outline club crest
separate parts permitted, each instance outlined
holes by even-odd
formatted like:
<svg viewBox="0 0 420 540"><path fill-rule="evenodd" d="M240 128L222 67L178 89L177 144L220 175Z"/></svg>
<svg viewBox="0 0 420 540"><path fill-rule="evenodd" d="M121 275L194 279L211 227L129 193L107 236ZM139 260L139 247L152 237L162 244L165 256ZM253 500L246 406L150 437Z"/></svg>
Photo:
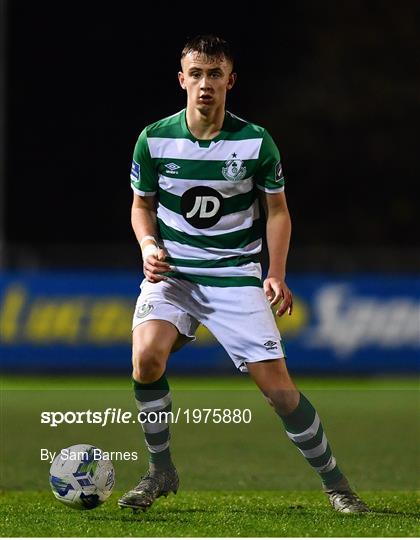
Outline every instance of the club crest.
<svg viewBox="0 0 420 540"><path fill-rule="evenodd" d="M146 301L137 309L136 316L138 318L143 318L145 317L153 310L154 306L147 301Z"/></svg>
<svg viewBox="0 0 420 540"><path fill-rule="evenodd" d="M246 166L244 165L242 160L236 158L236 153L232 154L232 159L225 161L225 167L222 167L222 173L226 180L233 182L236 182L241 180L245 177L246 173Z"/></svg>

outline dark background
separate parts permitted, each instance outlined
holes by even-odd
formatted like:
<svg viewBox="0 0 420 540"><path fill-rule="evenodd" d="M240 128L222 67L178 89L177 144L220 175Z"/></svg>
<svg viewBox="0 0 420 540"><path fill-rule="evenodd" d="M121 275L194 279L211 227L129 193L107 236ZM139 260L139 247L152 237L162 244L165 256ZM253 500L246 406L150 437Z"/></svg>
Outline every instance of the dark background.
<svg viewBox="0 0 420 540"><path fill-rule="evenodd" d="M129 219L132 194L128 183L131 155L137 136L144 126L183 108L186 98L178 84L179 55L186 38L200 33L215 32L231 42L236 51L238 80L228 99L228 110L268 129L279 146L286 176L286 191L293 221L293 233L289 271L349 271L414 272L420 268L418 215L420 88L419 52L420 1L295 1L275 3L280 13L273 15L273 4L157 3L148 7L142 2L95 3L91 2L36 2L9 0L6 4L6 181L3 191L5 251L5 268L82 267L137 268L140 259Z"/></svg>

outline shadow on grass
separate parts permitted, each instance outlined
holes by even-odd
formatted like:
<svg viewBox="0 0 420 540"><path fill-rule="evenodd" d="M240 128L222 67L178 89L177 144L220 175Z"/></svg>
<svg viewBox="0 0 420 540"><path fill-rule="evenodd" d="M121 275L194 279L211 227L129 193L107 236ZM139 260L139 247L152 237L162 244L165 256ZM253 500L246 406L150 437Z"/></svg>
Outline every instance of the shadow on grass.
<svg viewBox="0 0 420 540"><path fill-rule="evenodd" d="M140 521L146 523L191 523L191 519L189 516L195 516L198 518L201 516L211 517L220 514L220 510L215 510L200 508L195 508L175 509L168 508L164 509L157 509L146 511L140 511L134 512L129 509L121 510L121 514L103 515L89 515L88 518L93 521L126 522ZM264 514L277 518L282 515L286 516L299 515L299 517L313 515L312 511L300 505L280 509L276 508L264 508ZM261 509L257 508L253 511L239 507L231 508L228 509L230 514L243 515L250 517L252 514L257 519L260 514ZM188 515L189 518L185 519Z"/></svg>
<svg viewBox="0 0 420 540"><path fill-rule="evenodd" d="M132 510L128 509L121 510L120 515L116 514L110 515L89 515L88 518L93 521L107 521L111 522L115 521L119 521L123 522L137 520L150 523L159 522L165 522L182 521L179 516L186 515L192 515L197 514L208 515L212 513L212 510L204 509L189 508L185 509L167 509L163 510L159 509L146 511L137 511L133 512Z"/></svg>
<svg viewBox="0 0 420 540"><path fill-rule="evenodd" d="M381 514L393 516L403 517L407 517L420 518L420 512L395 511L395 510L388 509L372 508L371 506L371 514L377 515L381 515Z"/></svg>

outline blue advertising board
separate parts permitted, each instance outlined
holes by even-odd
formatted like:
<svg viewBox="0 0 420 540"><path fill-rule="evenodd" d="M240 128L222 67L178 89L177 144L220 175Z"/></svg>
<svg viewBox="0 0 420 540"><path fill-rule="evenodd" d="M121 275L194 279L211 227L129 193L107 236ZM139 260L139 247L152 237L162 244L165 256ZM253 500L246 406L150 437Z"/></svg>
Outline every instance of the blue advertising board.
<svg viewBox="0 0 420 540"><path fill-rule="evenodd" d="M129 374L131 370L131 320L141 276L131 273L82 272L78 273L43 272L39 273L0 273L0 348L1 370L5 372L63 372L74 373L93 372L100 373L120 371ZM361 373L418 372L420 356L420 279L412 276L391 277L375 275L330 276L326 275L297 275L288 277L288 284L294 294L294 311L291 317L286 315L277 320L286 348L289 369L293 372L330 373ZM200 327L195 342L174 353L168 365L171 373L231 372L235 369L224 350L204 327Z"/></svg>

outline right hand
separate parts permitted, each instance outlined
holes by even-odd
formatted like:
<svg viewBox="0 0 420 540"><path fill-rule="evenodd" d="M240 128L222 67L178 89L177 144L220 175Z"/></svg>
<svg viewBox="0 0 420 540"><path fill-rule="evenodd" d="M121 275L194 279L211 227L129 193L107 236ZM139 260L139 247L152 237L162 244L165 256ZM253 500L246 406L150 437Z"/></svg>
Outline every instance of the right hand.
<svg viewBox="0 0 420 540"><path fill-rule="evenodd" d="M158 247L156 254L147 256L143 263L143 269L146 280L152 283L157 283L161 281L167 280L167 277L161 275L162 273L169 272L171 268L169 264L165 262L166 254L164 250Z"/></svg>

